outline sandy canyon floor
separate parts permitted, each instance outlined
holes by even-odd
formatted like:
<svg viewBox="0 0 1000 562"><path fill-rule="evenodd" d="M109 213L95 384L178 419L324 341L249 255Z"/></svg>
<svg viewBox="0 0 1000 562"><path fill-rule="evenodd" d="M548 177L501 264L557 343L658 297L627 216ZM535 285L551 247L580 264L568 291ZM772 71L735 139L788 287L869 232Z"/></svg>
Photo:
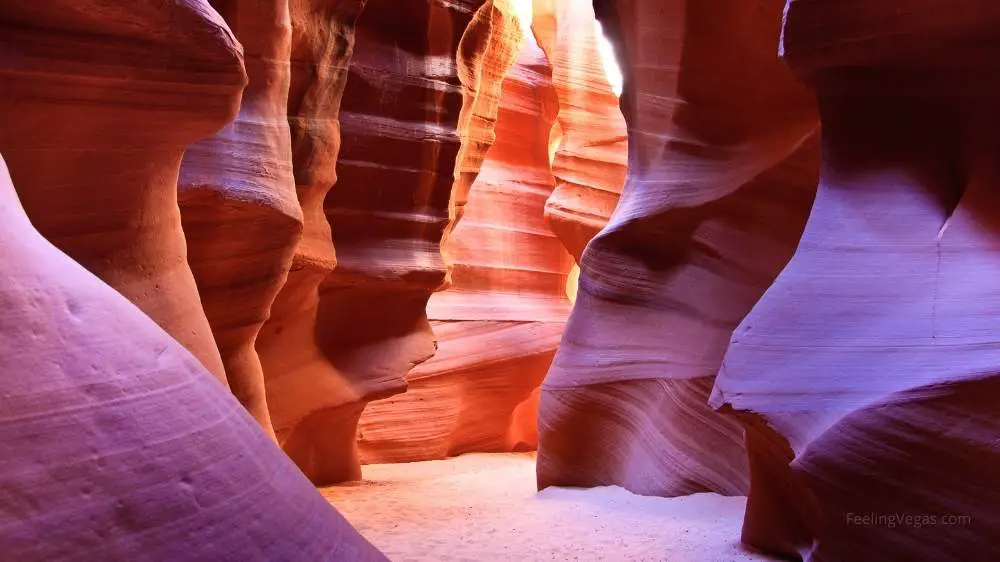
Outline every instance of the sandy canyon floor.
<svg viewBox="0 0 1000 562"><path fill-rule="evenodd" d="M599 561L733 562L771 559L742 549L738 541L745 498L704 494L671 499L636 496L618 487L587 489L551 488L539 493L535 490L534 456L529 454L469 454L446 460L403 464L368 465L363 468L366 481L322 489L323 494L372 542L395 562L416 561L560 561L564 560Z"/></svg>

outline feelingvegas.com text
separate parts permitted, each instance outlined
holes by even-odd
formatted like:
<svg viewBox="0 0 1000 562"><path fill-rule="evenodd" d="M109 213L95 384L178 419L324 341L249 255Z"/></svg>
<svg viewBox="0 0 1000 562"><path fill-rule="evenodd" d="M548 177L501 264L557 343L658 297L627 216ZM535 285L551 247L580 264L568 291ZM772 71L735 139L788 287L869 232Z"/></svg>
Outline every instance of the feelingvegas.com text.
<svg viewBox="0 0 1000 562"><path fill-rule="evenodd" d="M921 528L938 526L943 527L966 526L972 524L972 517L968 515L952 514L926 514L901 512L893 513L883 513L871 512L857 513L847 512L846 517L847 525L878 526L892 529L899 527Z"/></svg>

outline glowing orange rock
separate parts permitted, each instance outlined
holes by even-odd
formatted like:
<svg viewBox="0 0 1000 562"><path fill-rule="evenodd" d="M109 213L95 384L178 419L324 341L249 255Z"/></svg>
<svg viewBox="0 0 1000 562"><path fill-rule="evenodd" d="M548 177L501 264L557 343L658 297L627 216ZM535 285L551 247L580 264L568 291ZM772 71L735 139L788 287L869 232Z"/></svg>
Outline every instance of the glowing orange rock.
<svg viewBox="0 0 1000 562"><path fill-rule="evenodd" d="M222 127L236 112L246 79L240 46L218 14L202 0L170 0L165 2L108 4L97 0L6 3L0 8L1 41L14 56L0 60L0 150L6 158L22 202L34 225L47 239L128 298L196 356L225 385L225 372L188 263L177 200L177 176L186 145Z"/></svg>
<svg viewBox="0 0 1000 562"><path fill-rule="evenodd" d="M536 448L537 388L549 366L570 309L564 288L572 260L544 222L544 204L554 186L548 159L549 135L558 105L547 61L533 41L527 40L503 85L496 137L470 193L463 217L442 249L451 268L451 287L431 297L427 311L438 340L437 354L409 373L407 393L370 404L361 419L361 451L364 462L408 461L444 457L471 451L505 451Z"/></svg>
<svg viewBox="0 0 1000 562"><path fill-rule="evenodd" d="M336 165L341 139L338 118L353 47L355 26L364 4L363 0L290 0L289 8L292 27L288 110L295 189L304 221L302 236L295 250L287 280L276 296L268 318L257 337L256 347L264 373L267 405L278 441L309 478L329 483L358 476L353 449L355 426L349 419L340 424L322 416L325 406L354 400L357 395L348 382L332 369L317 343L318 287L337 264L329 225L323 212L323 202L336 180Z"/></svg>
<svg viewBox="0 0 1000 562"><path fill-rule="evenodd" d="M296 198L287 114L291 28L287 0L243 0L236 2L216 2L244 48L249 83L243 94L241 108L235 120L215 135L190 146L185 153L179 184L179 199L190 264L198 286L200 297L220 351L231 390L268 433L273 433L265 397L263 372L254 344L261 326L268 316L272 302L285 281L302 228L302 213Z"/></svg>
<svg viewBox="0 0 1000 562"><path fill-rule="evenodd" d="M617 204L625 181L627 153L626 127L613 86L609 81L600 52L596 21L591 3L572 0L535 0L533 28L553 67L553 81L557 88L559 103L558 123L552 140L556 148L551 166L558 185L546 204L546 217L550 226L578 262L585 246L607 222Z"/></svg>
<svg viewBox="0 0 1000 562"><path fill-rule="evenodd" d="M207 3L197 0L173 0L151 3L41 1L0 5L0 52L20 54L0 60L0 145L11 150L24 210L0 160L0 296L6 320L0 325L0 461L0 487L8 491L0 505L0 540L4 557L31 562L75 558L94 560L249 560L309 559L384 560L317 492L220 383L221 363L187 263L176 192L179 166L185 145L218 129L236 113L245 79L240 50L225 24ZM25 214L50 238L114 287L108 286L42 237ZM218 368L212 375L205 369L213 356Z"/></svg>
<svg viewBox="0 0 1000 562"><path fill-rule="evenodd" d="M292 91L290 104L296 181L305 218L305 233L286 285L277 299L257 346L264 365L269 409L281 446L314 482L326 484L360 476L356 444L357 421L367 402L404 391L407 371L434 353L434 339L424 311L428 297L444 281L445 267L440 255L440 241L448 225L451 193L461 161L469 174L477 152L470 148L464 161L458 159L462 139L483 140L490 135L461 128L474 127L477 114L488 122L490 92L479 95L484 67L491 59L512 61L511 45L519 35L512 15L480 0L467 0L445 4L402 4L388 0L369 0L358 22L350 67L343 56L350 54L354 17L360 13L361 4L293 3ZM460 116L465 98L470 113ZM341 128L344 136L343 150L338 152ZM343 109L337 116L342 91Z"/></svg>

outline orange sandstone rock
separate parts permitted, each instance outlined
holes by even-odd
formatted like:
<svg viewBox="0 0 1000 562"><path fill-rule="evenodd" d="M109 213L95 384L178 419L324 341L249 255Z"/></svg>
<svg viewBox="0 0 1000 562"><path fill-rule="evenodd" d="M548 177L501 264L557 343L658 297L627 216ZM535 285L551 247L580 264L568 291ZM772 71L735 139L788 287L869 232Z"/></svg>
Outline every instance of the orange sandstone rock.
<svg viewBox="0 0 1000 562"><path fill-rule="evenodd" d="M254 344L261 326L268 317L273 300L286 279L296 245L302 231L302 213L296 198L287 112L290 69L291 27L287 0L241 0L234 2L214 1L243 46L249 81L236 119L217 134L190 146L185 154L180 176L179 197L188 255L203 305L220 351L231 390L268 433L273 433L265 396L263 371Z"/></svg>
<svg viewBox="0 0 1000 562"><path fill-rule="evenodd" d="M474 179L475 162L491 134L476 128L489 127L496 102L489 76L499 77L513 61L512 45L520 35L511 12L491 2L472 1L404 5L386 0L367 1L357 26L348 80L346 61L360 4L293 4L292 95L290 105L296 180L305 219L305 233L287 282L258 343L267 381L267 397L276 431L284 449L315 482L326 484L360 476L355 442L357 420L368 401L404 391L407 371L435 353L434 341L425 311L427 299L445 280L439 245L449 222L452 188L457 178ZM343 151L338 153L340 126L344 133ZM463 140L469 147L458 159ZM343 112L336 114L343 94ZM318 20L322 25L298 24Z"/></svg>
<svg viewBox="0 0 1000 562"><path fill-rule="evenodd" d="M204 561L345 560L371 562L387 560L346 522L319 494L233 398L194 357L126 299L49 243L33 228L18 201L4 162L0 160L0 299L5 316L0 325L0 490L0 539L4 558L27 562L75 559L120 562L142 559Z"/></svg>
<svg viewBox="0 0 1000 562"><path fill-rule="evenodd" d="M548 62L530 38L522 47L516 64L503 83L496 137L468 198L465 215L442 247L453 284L431 297L427 311L439 343L436 355L409 372L407 393L369 404L360 421L360 444L363 462L395 462L439 458L471 451L506 451L536 448L537 389L549 366L570 309L565 293L566 277L573 262L544 222L544 205L555 184L548 162L549 135L558 105Z"/></svg>
<svg viewBox="0 0 1000 562"><path fill-rule="evenodd" d="M289 7L292 25L291 70L288 110L295 187L304 222L302 237L294 253L290 271L271 308L271 314L258 335L256 346L264 372L267 402L274 430L284 450L312 480L330 483L359 476L354 450L355 423L332 412L343 403L353 402L370 390L338 373L324 355L317 342L319 297L317 288L337 264L329 225L323 212L323 202L337 178L336 163L340 147L339 109L353 48L355 23L364 5L363 0L290 0Z"/></svg>
<svg viewBox="0 0 1000 562"><path fill-rule="evenodd" d="M456 159L454 178L449 207L449 224L444 237L445 239L462 218L471 187L476 180L487 154L495 140L495 129L500 102L502 84L515 63L520 47L525 39L516 4L519 0L490 0L478 10L459 43L458 72L462 90L462 107L456 129L461 143Z"/></svg>
<svg viewBox="0 0 1000 562"><path fill-rule="evenodd" d="M47 239L132 301L191 352L224 384L224 369L188 263L177 198L178 170L186 145L221 128L235 114L246 79L241 48L222 19L202 0L110 4L99 0L42 0L34 2L8 2L0 6L0 44L7 55L0 61L0 149L5 156L23 204L34 225Z"/></svg>
<svg viewBox="0 0 1000 562"><path fill-rule="evenodd" d="M627 137L625 121L619 108L618 98L610 84L600 55L596 21L591 3L572 0L535 0L533 29L553 68L553 78L559 97L558 131L552 138L556 146L552 168L558 184L546 204L546 217L550 226L578 262L585 246L607 222L617 204L625 181L627 153Z"/></svg>

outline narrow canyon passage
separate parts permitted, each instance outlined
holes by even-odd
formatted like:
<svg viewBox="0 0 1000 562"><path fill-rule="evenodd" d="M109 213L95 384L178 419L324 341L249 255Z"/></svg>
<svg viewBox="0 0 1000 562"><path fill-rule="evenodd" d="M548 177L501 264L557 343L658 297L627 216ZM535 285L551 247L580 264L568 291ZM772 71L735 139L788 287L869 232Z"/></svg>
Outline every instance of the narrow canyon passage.
<svg viewBox="0 0 1000 562"><path fill-rule="evenodd" d="M1000 409L1000 244L997 152L1000 148L1000 3L991 0L409 0L0 0L0 562L184 562L587 561L994 562L1000 559Z"/></svg>
<svg viewBox="0 0 1000 562"><path fill-rule="evenodd" d="M362 479L320 489L325 497L367 538L392 560L571 560L721 562L772 559L746 550L737 539L746 497L704 493L674 498L643 497L625 490L619 480L594 488L549 487L539 493L536 482L536 453L481 452L536 449L539 387L550 366L577 293L578 261L588 241L608 223L624 184L627 148L625 124L617 104L622 78L611 45L589 6L574 1L535 4L535 31L528 27L533 7L523 2L519 14L525 38L499 92L493 143L486 152L477 179L471 183L459 221L441 248L450 269L450 285L430 298L426 309L439 345L434 356L407 374L407 392L368 404L358 423Z"/></svg>

